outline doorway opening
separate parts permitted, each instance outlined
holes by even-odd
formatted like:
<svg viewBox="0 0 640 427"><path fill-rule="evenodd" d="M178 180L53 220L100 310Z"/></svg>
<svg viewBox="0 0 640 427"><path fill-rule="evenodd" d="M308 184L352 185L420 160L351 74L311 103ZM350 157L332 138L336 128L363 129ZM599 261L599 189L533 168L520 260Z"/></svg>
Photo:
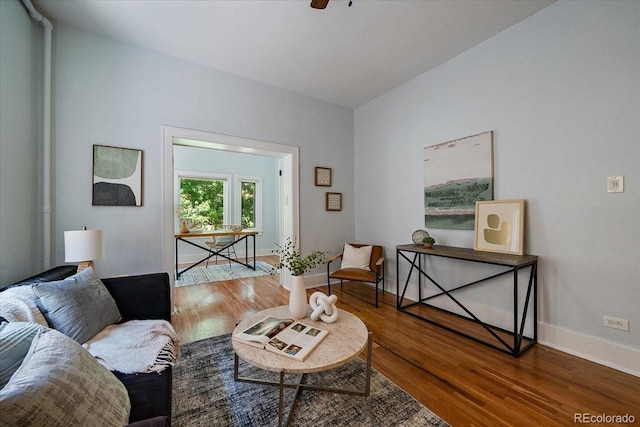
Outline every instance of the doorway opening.
<svg viewBox="0 0 640 427"><path fill-rule="evenodd" d="M299 235L299 151L298 147L251 139L167 126L163 126L163 196L162 200L163 230L163 260L164 270L168 272L175 271L175 248L174 175L174 146L184 146L269 157L277 159L279 169L278 186L277 221L278 227L277 234L279 244L289 236ZM172 301L175 282L174 274L170 274ZM288 281L287 275L281 275L281 283L287 287Z"/></svg>

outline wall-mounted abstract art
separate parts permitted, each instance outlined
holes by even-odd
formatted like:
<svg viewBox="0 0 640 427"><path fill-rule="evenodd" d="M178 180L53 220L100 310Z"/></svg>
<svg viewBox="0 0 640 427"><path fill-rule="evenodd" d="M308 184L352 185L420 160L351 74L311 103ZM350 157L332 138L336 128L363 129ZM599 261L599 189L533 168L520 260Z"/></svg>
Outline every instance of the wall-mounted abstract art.
<svg viewBox="0 0 640 427"><path fill-rule="evenodd" d="M425 227L441 229L458 229L473 230L475 221L475 201L482 201L493 200L493 132L489 131L480 134L442 143L424 148L424 193Z"/></svg>
<svg viewBox="0 0 640 427"><path fill-rule="evenodd" d="M93 179L92 202L93 206L142 206L143 150L97 145L93 145Z"/></svg>

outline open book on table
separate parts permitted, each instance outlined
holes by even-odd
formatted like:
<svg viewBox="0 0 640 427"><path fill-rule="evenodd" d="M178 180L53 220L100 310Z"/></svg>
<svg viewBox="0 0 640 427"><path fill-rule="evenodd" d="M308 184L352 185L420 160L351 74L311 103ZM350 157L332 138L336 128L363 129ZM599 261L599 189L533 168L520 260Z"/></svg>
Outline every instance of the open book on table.
<svg viewBox="0 0 640 427"><path fill-rule="evenodd" d="M266 317L243 331L235 334L232 339L251 345L282 355L301 361L303 361L324 338L329 331L310 326L290 318Z"/></svg>

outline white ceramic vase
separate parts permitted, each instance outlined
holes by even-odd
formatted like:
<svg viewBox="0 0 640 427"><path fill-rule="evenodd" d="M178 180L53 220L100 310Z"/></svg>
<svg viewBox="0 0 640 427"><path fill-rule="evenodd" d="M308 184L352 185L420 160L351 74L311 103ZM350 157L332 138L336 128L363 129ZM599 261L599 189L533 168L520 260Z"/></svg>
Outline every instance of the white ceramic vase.
<svg viewBox="0 0 640 427"><path fill-rule="evenodd" d="M289 315L295 319L301 319L306 317L308 309L306 291L304 280L304 276L293 276L290 289L289 304Z"/></svg>

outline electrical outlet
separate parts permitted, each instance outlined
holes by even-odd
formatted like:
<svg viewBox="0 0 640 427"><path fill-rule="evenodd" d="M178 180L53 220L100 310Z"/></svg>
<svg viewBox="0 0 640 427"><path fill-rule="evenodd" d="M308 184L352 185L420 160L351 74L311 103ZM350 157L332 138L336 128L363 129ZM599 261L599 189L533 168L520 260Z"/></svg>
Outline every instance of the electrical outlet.
<svg viewBox="0 0 640 427"><path fill-rule="evenodd" d="M624 192L624 177L622 176L609 176L607 179L607 192L610 193L619 193Z"/></svg>
<svg viewBox="0 0 640 427"><path fill-rule="evenodd" d="M621 330L629 332L629 322L627 319L623 319L604 315L603 320L604 326L607 327Z"/></svg>

